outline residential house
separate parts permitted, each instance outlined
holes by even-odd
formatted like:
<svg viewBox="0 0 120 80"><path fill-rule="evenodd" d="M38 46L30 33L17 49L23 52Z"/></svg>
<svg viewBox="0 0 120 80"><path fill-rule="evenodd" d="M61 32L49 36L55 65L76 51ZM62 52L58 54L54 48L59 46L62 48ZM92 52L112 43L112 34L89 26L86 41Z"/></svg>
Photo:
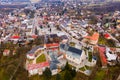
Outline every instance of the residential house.
<svg viewBox="0 0 120 80"><path fill-rule="evenodd" d="M63 35L61 36L60 37L62 43L67 43L68 41L68 37L66 35Z"/></svg>
<svg viewBox="0 0 120 80"><path fill-rule="evenodd" d="M20 36L18 35L15 35L11 36L10 40L13 41L14 41L15 45L17 43L20 38Z"/></svg>
<svg viewBox="0 0 120 80"><path fill-rule="evenodd" d="M10 52L10 50L6 49L3 51L3 56L9 56Z"/></svg>
<svg viewBox="0 0 120 80"><path fill-rule="evenodd" d="M84 38L88 39L90 44L97 44L99 37L99 33L95 32L92 36L87 36Z"/></svg>
<svg viewBox="0 0 120 80"><path fill-rule="evenodd" d="M111 39L111 38L110 34L106 33L105 32L104 37L107 39Z"/></svg>
<svg viewBox="0 0 120 80"><path fill-rule="evenodd" d="M116 26L117 30L119 30L120 32L120 24Z"/></svg>
<svg viewBox="0 0 120 80"><path fill-rule="evenodd" d="M117 58L117 54L116 54L111 50L109 49L111 48L106 47L106 51L105 54L109 65L115 65L116 63Z"/></svg>

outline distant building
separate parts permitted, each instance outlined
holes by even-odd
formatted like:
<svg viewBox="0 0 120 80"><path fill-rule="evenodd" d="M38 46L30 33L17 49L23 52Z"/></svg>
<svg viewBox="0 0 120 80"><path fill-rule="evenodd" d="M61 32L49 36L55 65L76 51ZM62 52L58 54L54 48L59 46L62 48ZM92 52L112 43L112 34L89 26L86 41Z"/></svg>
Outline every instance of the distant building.
<svg viewBox="0 0 120 80"><path fill-rule="evenodd" d="M3 51L3 56L9 56L10 52L10 50L6 49Z"/></svg>
<svg viewBox="0 0 120 80"><path fill-rule="evenodd" d="M106 51L105 54L107 58L108 64L112 66L112 65L116 65L117 60L116 62L117 58L117 54L114 53L110 48L106 47Z"/></svg>
<svg viewBox="0 0 120 80"><path fill-rule="evenodd" d="M106 33L105 32L104 37L107 39L111 39L111 38L110 34Z"/></svg>

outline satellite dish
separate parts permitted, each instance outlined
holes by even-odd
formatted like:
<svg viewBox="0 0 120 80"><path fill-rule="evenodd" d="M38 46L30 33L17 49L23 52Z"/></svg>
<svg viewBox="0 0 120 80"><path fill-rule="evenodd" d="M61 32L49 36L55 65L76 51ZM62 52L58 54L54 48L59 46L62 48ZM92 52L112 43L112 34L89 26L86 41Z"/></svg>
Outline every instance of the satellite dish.
<svg viewBox="0 0 120 80"><path fill-rule="evenodd" d="M40 2L40 0L30 0L31 3L35 3Z"/></svg>

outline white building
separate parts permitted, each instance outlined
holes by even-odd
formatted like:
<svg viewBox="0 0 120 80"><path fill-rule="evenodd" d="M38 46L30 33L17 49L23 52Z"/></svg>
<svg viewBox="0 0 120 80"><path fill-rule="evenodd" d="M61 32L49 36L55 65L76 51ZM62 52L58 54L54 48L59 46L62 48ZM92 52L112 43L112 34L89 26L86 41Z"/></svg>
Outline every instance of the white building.
<svg viewBox="0 0 120 80"><path fill-rule="evenodd" d="M73 47L71 47L66 44L61 44L60 47L60 51L66 54L65 55L65 56L67 60L74 63L78 65L85 65L86 59L87 56L86 56L84 51Z"/></svg>
<svg viewBox="0 0 120 80"><path fill-rule="evenodd" d="M3 53L3 56L9 56L10 52L10 50L6 49L5 49Z"/></svg>
<svg viewBox="0 0 120 80"><path fill-rule="evenodd" d="M106 47L106 52L107 60L110 61L115 61L117 58L117 54L112 53L110 49L111 48Z"/></svg>
<svg viewBox="0 0 120 80"><path fill-rule="evenodd" d="M43 51L44 50L44 46L37 46L33 48L27 53L27 59L35 59L35 53L39 51Z"/></svg>
<svg viewBox="0 0 120 80"><path fill-rule="evenodd" d="M28 71L30 75L34 75L37 74L42 75L42 74L45 69L46 68L50 66L49 63L50 62L41 62L43 63L33 64L28 64L26 67L26 68Z"/></svg>

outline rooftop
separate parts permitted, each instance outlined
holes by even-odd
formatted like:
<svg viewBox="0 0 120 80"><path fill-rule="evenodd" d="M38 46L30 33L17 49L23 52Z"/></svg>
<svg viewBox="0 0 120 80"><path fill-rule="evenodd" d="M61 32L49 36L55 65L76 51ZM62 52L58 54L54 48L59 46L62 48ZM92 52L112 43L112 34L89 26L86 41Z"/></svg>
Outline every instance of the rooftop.
<svg viewBox="0 0 120 80"><path fill-rule="evenodd" d="M99 36L99 33L95 32L92 36L88 36L84 37L87 38L91 40L95 40L94 41L98 40Z"/></svg>
<svg viewBox="0 0 120 80"><path fill-rule="evenodd" d="M34 54L35 51L40 48L43 48L43 46L37 46L33 48L26 54Z"/></svg>
<svg viewBox="0 0 120 80"><path fill-rule="evenodd" d="M31 70L40 68L47 67L50 65L49 62L41 62L43 63L34 64L30 64L27 66L27 70Z"/></svg>
<svg viewBox="0 0 120 80"><path fill-rule="evenodd" d="M67 54L69 54L73 56L74 57L79 58L77 57L81 56L82 52L82 50L72 47L66 44L60 44L60 48L65 50L68 51L66 53ZM71 53L67 53L68 52L69 52Z"/></svg>

